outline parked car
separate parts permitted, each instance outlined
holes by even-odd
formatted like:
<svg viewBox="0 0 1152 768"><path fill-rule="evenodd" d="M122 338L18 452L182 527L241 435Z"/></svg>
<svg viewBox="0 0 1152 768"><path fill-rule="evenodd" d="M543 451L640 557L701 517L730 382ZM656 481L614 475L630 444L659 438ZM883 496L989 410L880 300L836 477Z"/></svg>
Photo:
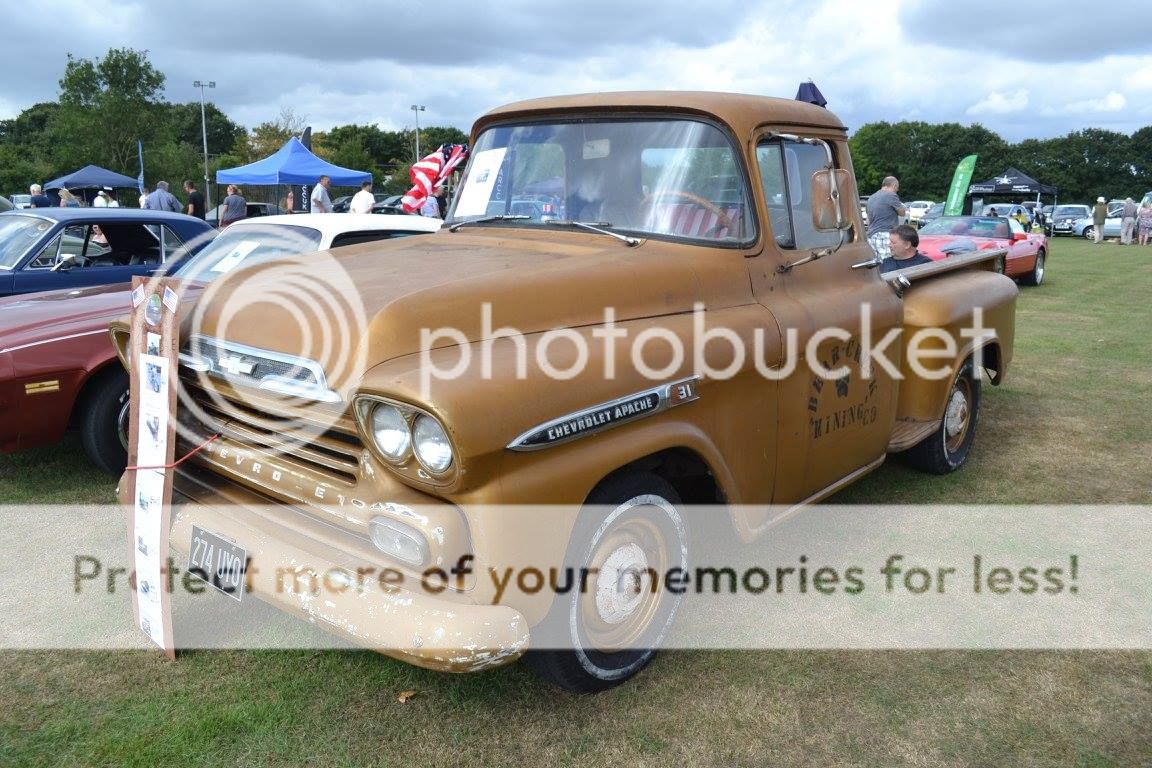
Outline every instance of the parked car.
<svg viewBox="0 0 1152 768"><path fill-rule="evenodd" d="M1044 280L1048 243L1046 235L1027 232L1022 224L1013 217L969 216L945 216L932 222L920 231L919 251L933 260L940 260L957 253L1004 248L1008 250L1004 263L1003 273L1028 285L1039 286Z"/></svg>
<svg viewBox="0 0 1152 768"><path fill-rule="evenodd" d="M921 200L910 202L906 204L908 223L918 225L924 214L934 205L934 201L928 201Z"/></svg>
<svg viewBox="0 0 1152 768"><path fill-rule="evenodd" d="M32 196L29 194L12 194L9 199L13 207L20 209L32 208Z"/></svg>
<svg viewBox="0 0 1152 768"><path fill-rule="evenodd" d="M8 199L0 195L0 212L4 212L12 210L15 208L14 204Z"/></svg>
<svg viewBox="0 0 1152 768"><path fill-rule="evenodd" d="M351 200L353 196L349 195L340 197L333 201L332 210L337 213L344 213L348 211ZM375 200L374 205L381 203L393 196L386 193L373 193Z"/></svg>
<svg viewBox="0 0 1152 768"><path fill-rule="evenodd" d="M117 358L107 331L108 323L130 311L130 288L116 284L80 290L61 290L0 299L0 452L10 452L58 442L70 424L78 426L85 451L94 464L115 475L125 467L128 377ZM277 256L437 231L439 220L397 216L296 214L243 220L227 228L197 252L192 252L171 263L169 274L205 282L240 264ZM258 244L246 249L242 258L235 258L239 242Z"/></svg>
<svg viewBox="0 0 1152 768"><path fill-rule="evenodd" d="M981 216L1002 217L1010 217L1018 220L1031 222L1032 218L1030 211L1024 206L1020 204L1006 203L997 203L985 205L981 212Z"/></svg>
<svg viewBox="0 0 1152 768"><path fill-rule="evenodd" d="M251 218L275 215L286 214L287 212L278 205L272 203L256 202L247 202L247 218ZM219 216L222 204L216 206L206 214L205 220L214 227L219 227Z"/></svg>
<svg viewBox="0 0 1152 768"><path fill-rule="evenodd" d="M1095 238L1095 226L1093 218L1090 214L1086 217L1077 220L1072 223L1072 234L1092 240ZM1116 237L1121 237L1121 215L1122 207L1108 214L1105 222L1103 234L1103 238Z"/></svg>
<svg viewBox="0 0 1152 768"><path fill-rule="evenodd" d="M130 282L133 276L151 274L184 246L212 230L204 221L178 213L120 208L41 208L0 213L0 296L58 289Z"/></svg>
<svg viewBox="0 0 1152 768"><path fill-rule="evenodd" d="M1049 236L1074 234L1075 225L1077 221L1086 218L1091 222L1091 209L1088 205L1076 204L1056 205L1048 216L1046 229Z"/></svg>
<svg viewBox="0 0 1152 768"><path fill-rule="evenodd" d="M919 223L920 227L922 227L944 215L945 203L934 203L921 217Z"/></svg>
<svg viewBox="0 0 1152 768"><path fill-rule="evenodd" d="M408 215L419 215L418 213L410 214L403 209L402 202L403 195L391 195L376 203L372 209L372 213L377 214Z"/></svg>

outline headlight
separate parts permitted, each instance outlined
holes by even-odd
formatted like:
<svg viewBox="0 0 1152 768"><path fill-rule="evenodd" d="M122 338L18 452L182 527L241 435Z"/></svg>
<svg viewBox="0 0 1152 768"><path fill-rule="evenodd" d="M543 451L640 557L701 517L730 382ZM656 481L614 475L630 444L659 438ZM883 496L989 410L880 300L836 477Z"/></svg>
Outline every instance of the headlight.
<svg viewBox="0 0 1152 768"><path fill-rule="evenodd" d="M386 458L395 462L400 462L407 456L410 450L412 441L408 424L402 412L393 405L385 404L379 404L372 410L371 419L371 433L377 447Z"/></svg>
<svg viewBox="0 0 1152 768"><path fill-rule="evenodd" d="M413 434L415 454L420 463L430 472L434 474L440 474L444 472L452 465L453 457L451 445L443 428L435 418L425 414L419 414L413 424Z"/></svg>

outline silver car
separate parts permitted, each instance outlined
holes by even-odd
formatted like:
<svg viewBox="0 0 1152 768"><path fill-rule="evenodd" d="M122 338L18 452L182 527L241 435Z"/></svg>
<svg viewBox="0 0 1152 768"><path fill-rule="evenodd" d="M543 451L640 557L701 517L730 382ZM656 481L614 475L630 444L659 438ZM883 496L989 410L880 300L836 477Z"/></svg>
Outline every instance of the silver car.
<svg viewBox="0 0 1152 768"><path fill-rule="evenodd" d="M1049 236L1060 235L1074 235L1075 225L1080 220L1086 218L1091 222L1091 210L1089 206L1080 204L1056 205L1048 218L1047 227Z"/></svg>

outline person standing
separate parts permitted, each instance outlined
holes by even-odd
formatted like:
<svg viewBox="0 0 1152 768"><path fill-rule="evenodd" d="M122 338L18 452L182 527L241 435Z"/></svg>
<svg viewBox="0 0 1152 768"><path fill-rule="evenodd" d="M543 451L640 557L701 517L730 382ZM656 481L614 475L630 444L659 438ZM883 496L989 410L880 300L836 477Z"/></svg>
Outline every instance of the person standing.
<svg viewBox="0 0 1152 768"><path fill-rule="evenodd" d="M179 201L169 190L168 182L161 180L156 183L156 189L147 196L144 207L151 210L167 211L178 213L182 211L182 207Z"/></svg>
<svg viewBox="0 0 1152 768"><path fill-rule="evenodd" d="M1121 216L1121 235L1120 244L1125 245L1131 245L1133 232L1135 226L1138 210L1133 198L1127 197L1124 203Z"/></svg>
<svg viewBox="0 0 1152 768"><path fill-rule="evenodd" d="M1152 233L1152 203L1144 202L1140 207L1137 217L1138 237L1138 244L1143 246L1148 244Z"/></svg>
<svg viewBox="0 0 1152 768"><path fill-rule="evenodd" d="M92 202L92 207L108 207L109 203L109 198L106 192L102 189L97 192L97 193Z"/></svg>
<svg viewBox="0 0 1152 768"><path fill-rule="evenodd" d="M328 191L330 184L330 177L326 175L322 175L313 189L310 198L311 213L332 213L332 206Z"/></svg>
<svg viewBox="0 0 1152 768"><path fill-rule="evenodd" d="M142 189L138 199L138 204L139 208L144 209L147 207L146 202L147 198L151 191L149 187L145 186Z"/></svg>
<svg viewBox="0 0 1152 768"><path fill-rule="evenodd" d="M186 180L183 185L187 198L186 214L202 220L205 220L205 198L203 193L197 190L195 183L190 180Z"/></svg>
<svg viewBox="0 0 1152 768"><path fill-rule="evenodd" d="M1103 196L1099 196L1093 208L1092 214L1094 229L1094 244L1099 244L1103 242L1103 236L1105 224L1107 216L1107 209L1106 200Z"/></svg>
<svg viewBox="0 0 1152 768"><path fill-rule="evenodd" d="M65 188L61 188L59 193L60 197L59 207L68 207L73 208L80 207L80 202L70 191Z"/></svg>
<svg viewBox="0 0 1152 768"><path fill-rule="evenodd" d="M422 216L433 218L440 218L441 214L439 201L436 196L430 194L425 201L420 210Z"/></svg>
<svg viewBox="0 0 1152 768"><path fill-rule="evenodd" d="M891 255L889 234L899 223L900 217L905 216L906 210L898 196L899 182L895 176L886 176L883 181L880 189L871 195L866 202L866 210L868 218L867 239L880 260L886 259Z"/></svg>
<svg viewBox="0 0 1152 768"><path fill-rule="evenodd" d="M370 180L362 183L361 188L353 197L349 204L349 213L371 213L372 208L375 203L375 198L371 190L374 183Z"/></svg>
<svg viewBox="0 0 1152 768"><path fill-rule="evenodd" d="M247 213L246 204L246 200L239 193L238 188L234 185L230 184L227 188L227 195L221 204L219 219L219 226L222 229L235 222L246 217Z"/></svg>
<svg viewBox="0 0 1152 768"><path fill-rule="evenodd" d="M31 196L31 208L47 208L54 207L50 198L44 194L40 184L32 184L29 189Z"/></svg>

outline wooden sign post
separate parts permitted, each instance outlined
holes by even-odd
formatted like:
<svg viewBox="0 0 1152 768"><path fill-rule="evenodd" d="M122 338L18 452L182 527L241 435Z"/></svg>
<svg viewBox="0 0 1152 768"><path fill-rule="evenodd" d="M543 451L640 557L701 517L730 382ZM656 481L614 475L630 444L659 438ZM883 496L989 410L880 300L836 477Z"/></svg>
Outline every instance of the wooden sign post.
<svg viewBox="0 0 1152 768"><path fill-rule="evenodd" d="M172 630L169 584L169 537L172 490L172 464L174 459L179 339L177 311L179 295L167 278L134 277L132 294L131 340L128 355L131 367L128 471L120 483L121 502L131 508L130 531L135 568L134 614L137 625L170 658L176 658Z"/></svg>

